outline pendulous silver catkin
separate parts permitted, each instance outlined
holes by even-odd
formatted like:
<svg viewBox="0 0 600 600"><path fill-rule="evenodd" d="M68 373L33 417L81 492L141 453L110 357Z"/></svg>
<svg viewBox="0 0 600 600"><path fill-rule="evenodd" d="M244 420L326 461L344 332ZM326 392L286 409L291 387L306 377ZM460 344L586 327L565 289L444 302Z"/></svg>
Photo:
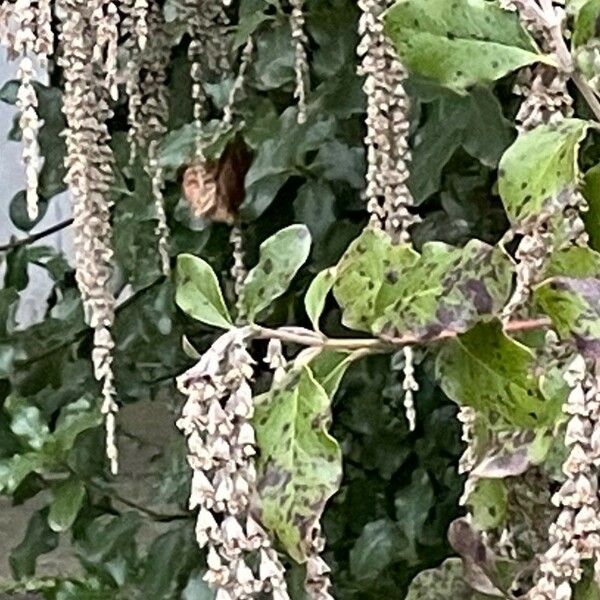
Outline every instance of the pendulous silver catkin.
<svg viewBox="0 0 600 600"><path fill-rule="evenodd" d="M113 474L118 470L118 455L115 440L115 420L118 409L112 364L113 339L110 330L114 320L115 299L110 284L113 268L113 252L111 246L111 226L110 222L112 170L113 157L109 145L107 121L111 114L105 95L104 81L97 74L100 70L95 63L94 41L92 15L96 7L85 0L58 0L57 13L61 23L60 36L61 52L59 63L64 72L63 111L68 125L65 133L67 150L66 161L67 172L66 181L69 187L73 206L76 277L82 297L86 321L94 330L94 345L92 356L95 376L102 384L102 411L106 418L107 440L107 452Z"/></svg>
<svg viewBox="0 0 600 600"><path fill-rule="evenodd" d="M186 435L188 444L188 462L193 472L190 500L190 510L198 509L196 536L200 548L208 547L208 570L204 578L217 592L216 597L223 600L255 598L263 592L275 600L289 600L284 575L284 568L266 533L252 514L251 498L256 486L256 473L253 461L255 453L255 434L251 423L254 407L250 384L254 361L247 351L246 345L252 329L238 328L226 333L217 340L194 367L179 378L178 386L187 399L177 426Z"/></svg>
<svg viewBox="0 0 600 600"><path fill-rule="evenodd" d="M304 0L290 0L291 7L290 22L293 46L295 55L294 62L294 67L296 84L294 95L298 102L298 107L297 120L299 124L305 123L307 118L307 85L310 72L307 54L308 39L305 28Z"/></svg>

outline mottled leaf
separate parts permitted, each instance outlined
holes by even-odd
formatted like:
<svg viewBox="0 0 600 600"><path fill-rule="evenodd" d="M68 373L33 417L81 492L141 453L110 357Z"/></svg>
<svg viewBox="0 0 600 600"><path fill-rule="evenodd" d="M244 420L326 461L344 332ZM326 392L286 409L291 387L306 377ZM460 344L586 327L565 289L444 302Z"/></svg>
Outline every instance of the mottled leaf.
<svg viewBox="0 0 600 600"><path fill-rule="evenodd" d="M554 252L549 256L544 268L543 274L544 278L549 278L559 276L567 276L577 278L595 277L600 278L600 253L593 250L588 247L573 246L559 251Z"/></svg>
<svg viewBox="0 0 600 600"><path fill-rule="evenodd" d="M246 314L251 321L287 290L292 280L300 268L306 261L310 253L311 237L308 228L303 225L291 225L273 235L261 244L259 262L248 274L241 292L240 299L241 304Z"/></svg>
<svg viewBox="0 0 600 600"><path fill-rule="evenodd" d="M319 332L319 320L325 306L325 301L335 282L337 269L333 267L322 271L313 279L305 295L304 303L306 312L308 315L315 330Z"/></svg>
<svg viewBox="0 0 600 600"><path fill-rule="evenodd" d="M409 245L393 245L388 235L378 230L367 229L349 247L337 266L337 276L333 289L335 298L343 310L342 322L346 327L364 331L370 331L375 320L383 313L383 309L396 297L396 288L401 273L408 272L420 257Z"/></svg>
<svg viewBox="0 0 600 600"><path fill-rule="evenodd" d="M195 319L216 327L228 329L232 326L232 321L224 301L218 280L211 266L201 258L186 254L177 256L177 281L176 302L181 309Z"/></svg>
<svg viewBox="0 0 600 600"><path fill-rule="evenodd" d="M324 389L315 379L308 367L302 367L298 372L294 371L279 385L262 397L262 401L257 405L254 420L259 451L258 470L258 484L262 522L274 533L290 555L298 562L305 562L310 551L313 528L321 516L328 500L338 489L342 475L341 452L339 445L328 433L330 418L330 401Z"/></svg>
<svg viewBox="0 0 600 600"><path fill-rule="evenodd" d="M566 119L554 124L543 125L521 134L501 159L499 174L499 192L509 219L514 224L522 224L538 217L544 211L555 205L560 206L567 202L578 185L580 176L578 165L579 146L586 135L591 122L578 119Z"/></svg>
<svg viewBox="0 0 600 600"><path fill-rule="evenodd" d="M443 329L459 332L465 331L477 322L500 313L511 291L513 267L509 258L500 248L490 246L477 240L471 240L463 249L455 248L440 242L431 242L424 245L420 259L408 269L396 271L395 277L398 281L394 288L394 293L397 300L388 306L381 317L374 323L373 331L394 336L412 334L421 337L437 336Z"/></svg>
<svg viewBox="0 0 600 600"><path fill-rule="evenodd" d="M474 592L465 579L462 563L460 559L452 558L447 560L438 568L424 571L415 577L410 586L406 600L447 600L451 598L454 600L474 600Z"/></svg>
<svg viewBox="0 0 600 600"><path fill-rule="evenodd" d="M355 359L360 358L360 351L352 353L344 351L323 350L315 357L310 362L309 366L314 378L323 389L330 399L335 395L344 376L348 368Z"/></svg>
<svg viewBox="0 0 600 600"><path fill-rule="evenodd" d="M81 481L75 477L72 477L54 486L52 491L53 497L49 508L48 523L51 529L56 532L61 532L69 529L73 524L82 506L85 495L85 487Z"/></svg>
<svg viewBox="0 0 600 600"><path fill-rule="evenodd" d="M497 4L481 0L400 0L385 14L386 32L393 42L402 61L411 72L431 78L448 87L460 91L476 83L492 82L521 67L550 59L540 54L533 40L521 25L516 13L502 10Z"/></svg>
<svg viewBox="0 0 600 600"><path fill-rule="evenodd" d="M600 353L600 279L594 278L579 279L566 277L555 277L540 285L535 291L534 296L539 307L552 319L553 323L560 335L566 337L575 336L582 349L595 355Z"/></svg>
<svg viewBox="0 0 600 600"><path fill-rule="evenodd" d="M564 397L546 398L539 389L535 370L536 360L532 351L515 340L506 336L498 323L481 324L454 340L445 342L437 357L436 368L442 389L453 400L459 404L473 407L484 412L492 422L499 419L504 423L520 427L533 427L553 424L555 419L561 414L561 407Z"/></svg>
<svg viewBox="0 0 600 600"><path fill-rule="evenodd" d="M470 512L473 516L473 523L478 529L485 530L489 530L501 526L504 522L506 517L508 505L508 494L505 482L501 479L479 479L468 497L467 504L470 508Z"/></svg>

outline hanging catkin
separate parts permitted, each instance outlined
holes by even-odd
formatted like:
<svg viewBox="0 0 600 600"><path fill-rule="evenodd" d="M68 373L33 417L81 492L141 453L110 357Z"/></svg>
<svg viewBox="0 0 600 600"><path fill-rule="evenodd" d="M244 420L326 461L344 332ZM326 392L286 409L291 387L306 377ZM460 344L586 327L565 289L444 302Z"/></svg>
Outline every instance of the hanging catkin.
<svg viewBox="0 0 600 600"><path fill-rule="evenodd" d="M243 234L240 224L235 224L232 228L230 235L230 241L232 249L232 254L233 264L231 269L231 273L234 284L234 292L236 300L237 316L237 321L239 325L245 323L247 318L241 300L241 294L246 277L248 272L244 260L245 256L243 244Z"/></svg>
<svg viewBox="0 0 600 600"><path fill-rule="evenodd" d="M202 357L196 366L179 378L178 387L188 397L177 425L188 439L188 462L193 472L189 509L199 509L196 528L196 537L200 548L208 546L208 570L204 578L217 592L216 599L227 600L257 597L260 593L266 593L275 600L289 600L284 575L284 568L266 533L250 513L252 495L256 488L256 473L253 461L255 453L255 434L251 423L254 407L250 384L254 362L246 348L249 330L237 328L221 336Z"/></svg>
<svg viewBox="0 0 600 600"><path fill-rule="evenodd" d="M204 161L201 138L202 130L202 119L206 110L206 95L203 83L215 77L219 79L230 70L229 41L226 30L228 23L228 19L222 4L205 0L186 0L184 5L188 26L188 33L191 39L188 49L192 86L193 113L196 130L196 158L199 163Z"/></svg>
<svg viewBox="0 0 600 600"><path fill-rule="evenodd" d="M251 63L254 50L254 42L252 37L249 37L244 46L241 53L239 69L228 96L228 100L223 111L222 123L225 129L233 125L234 117L234 110L239 94L243 91L248 70Z"/></svg>
<svg viewBox="0 0 600 600"><path fill-rule="evenodd" d="M600 462L600 366L595 358L586 360L582 355L576 353L564 376L570 391L564 410L569 417L565 440L569 455L562 467L567 479L561 488L554 496L552 502L562 510L550 530L550 547L540 560L540 577L528 596L529 600L570 600L572 596L571 582L578 582L583 574L583 561L593 560L597 578L600 555L600 526L597 469Z"/></svg>
<svg viewBox="0 0 600 600"><path fill-rule="evenodd" d="M136 1L131 9L132 13L124 20L124 29L128 35L126 46L130 54L127 65L127 91L129 102L128 122L129 121L130 162L136 159L139 149L146 149L145 168L150 178L157 223L155 229L162 274L170 275L169 232L164 204L163 189L164 185L163 170L159 163L159 145L167 129L167 122L169 111L166 81L170 54L169 40L166 32L161 8L154 3L147 6ZM144 32L147 37L143 42L138 38Z"/></svg>
<svg viewBox="0 0 600 600"><path fill-rule="evenodd" d="M36 30L35 53L43 68L47 67L48 58L53 54L54 48L54 35L52 31L52 9L51 0L38 0L36 14Z"/></svg>
<svg viewBox="0 0 600 600"><path fill-rule="evenodd" d="M92 25L95 32L96 43L94 49L94 62L102 66L102 71L104 75L105 84L110 96L114 100L118 100L119 93L117 84L118 76L118 56L119 28L120 19L118 11L114 2L110 0L98 2L97 7L92 16Z"/></svg>
<svg viewBox="0 0 600 600"><path fill-rule="evenodd" d="M305 123L307 118L307 105L306 101L307 93L307 85L310 72L307 54L307 50L308 40L305 28L304 0L290 0L291 7L290 22L292 38L292 42L294 47L294 67L296 84L294 94L298 104L297 120L299 124Z"/></svg>
<svg viewBox="0 0 600 600"><path fill-rule="evenodd" d="M38 24L45 18L32 0L17 0L8 17L14 19L15 32L11 39L11 49L14 54L21 57L20 63L17 74L19 82L19 88L17 94L17 106L20 111L19 123L22 135L22 161L25 168L26 190L26 207L29 220L35 220L38 216L38 175L42 165L42 159L38 142L38 134L41 124L37 113L38 103L36 92L33 83L35 73L32 58L36 55L37 43ZM42 64L47 60L47 54L42 54Z"/></svg>
<svg viewBox="0 0 600 600"><path fill-rule="evenodd" d="M22 161L25 167L26 189L26 201L27 213L30 220L35 220L38 216L38 175L43 163L38 142L38 133L42 125L37 113L38 103L36 92L33 85L34 71L33 64L30 58L26 56L21 60L18 71L19 87L17 94L17 106L20 112L19 121L22 137Z"/></svg>
<svg viewBox="0 0 600 600"><path fill-rule="evenodd" d="M391 166L391 150L389 136L389 123L386 110L385 74L386 64L385 41L383 30L383 24L379 18L385 5L384 0L359 0L358 5L362 12L359 21L359 29L360 41L357 50L360 59L359 72L364 78L363 89L366 95L367 105L365 146L367 162L366 185L365 195L370 216L370 226L382 229L385 216L383 208L387 175Z"/></svg>
<svg viewBox="0 0 600 600"><path fill-rule="evenodd" d="M566 222L570 227L566 237L579 244L585 242L584 227L578 212L585 204L580 194L575 191L565 204L565 198L556 199L555 206L550 206L539 215L535 222L523 225L519 231L523 236L516 253L517 265L517 274L515 290L504 311L504 320L507 321L522 310L530 296L532 288L539 280L543 265L552 249L553 230L552 217L561 212L567 217ZM552 66L540 64L534 68L521 71L515 91L524 97L517 118L521 132L527 132L542 124L559 122L573 113L573 102L566 85L569 77L563 71ZM504 5L509 9L517 10L522 22L538 40L541 46L548 51L553 51L553 41L546 23L541 18L542 12L535 0L511 0ZM561 22L564 18L564 14L554 7L555 14L551 17Z"/></svg>
<svg viewBox="0 0 600 600"><path fill-rule="evenodd" d="M67 124L65 133L67 150L66 158L67 180L73 206L76 278L82 297L87 322L94 330L94 345L92 356L95 376L102 384L102 411L106 418L107 440L107 452L113 474L118 470L118 458L115 440L115 420L118 409L112 364L113 339L110 330L114 320L114 295L110 286L113 263L110 220L112 171L112 154L108 144L109 136L106 122L111 115L104 93L104 83L96 73L101 70L94 63L94 40L92 24L92 13L95 7L84 0L58 0L57 11L61 24L60 34L61 52L59 63L64 72L64 86L63 109Z"/></svg>
<svg viewBox="0 0 600 600"><path fill-rule="evenodd" d="M593 436L599 418L598 367L564 345L558 344L557 357L565 353L571 356L564 379L571 391L563 409L570 418L566 429L565 443L570 453L562 468L567 480L552 501L561 510L549 532L550 547L541 557L535 585L526 597L530 600L571 600L573 592L570 583L580 581L583 571L582 564L584 560L594 559L597 570L600 547L600 525L597 489L596 465L600 443L595 447ZM539 280L548 256L556 250L554 238L559 230L569 244L584 244L587 240L580 212L586 205L579 191L565 197L556 199L537 219L518 231L524 235L516 254L518 260L516 289L504 312L505 321L522 310L530 296L532 288ZM525 99L518 114L522 131L528 131L544 123L556 123L572 114L572 100L566 87L568 76L563 70L546 65L523 72L516 91L524 95ZM522 21L537 38L544 49L554 51L555 40L551 34L550 24L564 23L565 15L561 8L550 2L534 5L532 0L513 0L512 4L518 10Z"/></svg>
<svg viewBox="0 0 600 600"><path fill-rule="evenodd" d="M359 23L360 44L357 51L361 61L359 71L365 78L363 89L367 97L367 135L365 141L367 157L366 194L371 226L384 229L396 243L410 243L410 229L419 219L410 210L415 204L407 185L409 174L410 151L408 142L409 124L408 114L409 102L404 86L407 74L390 41L385 37L381 16L387 5L387 0L362 0L358 4L362 12ZM412 347L407 346L403 349L404 363L404 404L410 431L416 428L416 414L414 404L414 394L418 389L418 384L414 376L414 353Z"/></svg>

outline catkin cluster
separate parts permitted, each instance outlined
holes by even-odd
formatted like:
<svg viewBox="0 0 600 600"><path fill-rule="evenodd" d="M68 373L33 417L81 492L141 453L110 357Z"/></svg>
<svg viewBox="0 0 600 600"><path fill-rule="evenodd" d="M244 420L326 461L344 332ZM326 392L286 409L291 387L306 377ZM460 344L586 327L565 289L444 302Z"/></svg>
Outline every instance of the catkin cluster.
<svg viewBox="0 0 600 600"><path fill-rule="evenodd" d="M26 190L26 207L28 216L32 221L38 217L38 179L43 163L38 142L38 134L43 124L38 115L38 100L33 83L35 76L33 58L35 57L42 68L47 66L48 58L53 52L53 37L51 27L52 14L49 0L34 2L30 0L18 0L13 4L0 8L0 42L6 45L11 57L21 56L17 77L20 85L17 94L17 106L20 111L19 123L22 134L22 161L25 168Z"/></svg>
<svg viewBox="0 0 600 600"><path fill-rule="evenodd" d="M558 230L563 232L558 237L566 238L566 243L582 244L586 242L585 229L579 213L585 209L585 202L579 193L574 190L557 198L538 215L535 222L523 224L517 231L524 235L517 251L517 277L515 290L504 312L505 321L522 311L530 296L532 288L538 282L548 255L557 249L554 241ZM569 74L558 68L541 64L532 69L524 69L520 74L515 91L524 97L517 118L522 132L530 131L539 125L559 122L573 113L573 101L567 89ZM524 25L532 32L543 48L549 51L555 50L556 42L550 29L550 23L562 23L564 29L565 13L559 3L546 2L541 5L535 0L511 0L506 6L517 11ZM547 14L550 8L553 14Z"/></svg>
<svg viewBox="0 0 600 600"><path fill-rule="evenodd" d="M105 97L106 89L96 62L99 54L95 49L96 32L94 26L93 14L97 7L84 0L58 0L56 10L61 23L60 38L62 51L58 61L64 72L63 110L67 124L65 135L67 151L66 158L67 175L66 180L72 197L76 276L83 302L86 320L94 330L94 347L92 354L95 376L102 384L102 411L106 416L107 438L107 451L113 472L117 471L117 451L115 443L115 417L117 408L112 361L113 340L110 330L114 320L115 299L110 282L113 270L113 252L111 246L111 226L110 222L112 170L113 159L109 144L107 121L112 114Z"/></svg>
<svg viewBox="0 0 600 600"><path fill-rule="evenodd" d="M307 105L306 101L307 91L307 84L309 76L309 65L307 55L308 38L305 29L304 0L291 0L291 4L290 23L295 55L294 65L296 84L294 95L298 102L298 111L297 120L299 124L305 123L307 118Z"/></svg>
<svg viewBox="0 0 600 600"><path fill-rule="evenodd" d="M600 465L600 366L597 360L586 359L577 353L568 366L564 377L570 389L569 397L564 409L569 418L565 439L569 454L563 466L566 480L551 501L562 510L550 529L550 547L540 559L540 577L528 597L532 600L570 600L572 596L571 582L579 582L583 573L583 561L594 560L596 578L600 577L600 525L597 470Z"/></svg>
<svg viewBox="0 0 600 600"><path fill-rule="evenodd" d="M255 453L255 434L251 422L254 409L250 380L253 374L253 360L246 348L248 329L233 329L219 338L194 367L178 379L178 387L188 397L177 425L186 436L188 443L188 461L193 473L190 501L190 509L198 509L196 537L200 547L208 546L208 570L204 579L216 589L219 600L254 598L261 593L266 593L276 600L289 600L283 566L266 533L252 514L252 498L256 485L256 473L253 461Z"/></svg>
<svg viewBox="0 0 600 600"><path fill-rule="evenodd" d="M408 166L410 155L408 144L409 121L407 117L409 102L404 86L406 72L399 60L390 42L385 36L381 16L386 6L386 0L362 0L358 3L361 10L359 25L360 42L357 50L360 60L359 72L364 78L363 88L367 98L366 136L365 143L367 155L366 194L367 206L371 216L371 226L385 228L395 240L406 242L410 240L408 229L419 220L410 210L414 203L407 185L409 175Z"/></svg>
<svg viewBox="0 0 600 600"><path fill-rule="evenodd" d="M170 272L169 243L169 234L163 196L164 176L158 158L159 144L167 130L167 123L169 112L167 82L167 70L170 58L169 40L166 32L161 8L154 2L149 5L145 0L136 0L133 4L129 4L123 23L123 31L126 41L125 46L130 53L126 68L127 74L126 86L129 110L128 116L129 124L128 134L130 145L130 160L134 161L139 149L146 149L147 154L145 166L151 181L151 185L157 223L155 228L162 271L167 276Z"/></svg>
<svg viewBox="0 0 600 600"><path fill-rule="evenodd" d="M366 134L365 143L367 159L366 188L365 192L370 219L370 226L384 229L395 242L410 243L410 228L420 220L410 209L414 207L414 201L408 187L410 153L408 141L410 123L408 118L409 102L404 85L407 74L391 43L385 36L381 16L388 3L384 0L362 0L358 2L361 13L359 24L360 43L357 50L360 60L359 73L365 78L363 87L367 100ZM404 403L409 429L414 430L416 426L416 413L414 405L414 393L419 389L414 374L414 350L408 346L403 349L404 359Z"/></svg>

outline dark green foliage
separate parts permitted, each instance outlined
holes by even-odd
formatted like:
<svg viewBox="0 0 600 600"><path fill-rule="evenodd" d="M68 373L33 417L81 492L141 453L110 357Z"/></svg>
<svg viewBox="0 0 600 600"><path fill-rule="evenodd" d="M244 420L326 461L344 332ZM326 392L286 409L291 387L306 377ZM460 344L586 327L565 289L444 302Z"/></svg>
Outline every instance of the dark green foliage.
<svg viewBox="0 0 600 600"><path fill-rule="evenodd" d="M403 0L387 14L388 28L412 72L409 82L413 157L410 185L423 220L413 231L415 246L393 245L383 233L361 233L366 220L362 194L364 169L364 98L356 72L357 10L352 0L307 1L311 72L307 124L298 125L294 96L293 54L288 20L278 1L241 0L235 37L238 48L254 32L257 50L234 128L215 136L231 79L206 85L213 107L206 130L208 158L216 158L237 134L253 152L241 214L247 265L254 268L243 293L243 307L252 319L269 326L316 324L331 337L348 337L348 328L383 337L411 334L432 339L442 331L463 334L418 356L417 430L410 434L403 415L400 356L373 356L359 361L349 353L326 353L291 374L299 387L267 393L257 412L261 478L270 469L293 474L287 487L270 486L262 499L264 519L293 558L302 563L307 547L296 529L299 521L321 515L328 542L326 552L338 600L429 600L447 598L483 600L465 581L445 534L459 513L458 500L463 487L456 466L462 449L454 402L479 408L490 440L499 431L529 428L539 437L527 441L528 460L543 462L549 451L536 445L558 421L565 392L559 373L539 371L541 352L534 341L506 336L495 321L509 294L514 270L505 251L496 244L509 226L536 217L551 194L559 194L579 184L578 151L589 122L577 119L515 140L512 70L520 66L553 59L542 55L514 17L481 0L453 2L461 11L450 12L448 0ZM136 503L122 495L103 461L101 416L97 409L99 390L90 367L91 332L86 328L72 270L63 256L50 248L24 245L6 250L3 288L0 292L0 491L15 502L38 503L22 540L8 558L18 583L0 581L0 590L38 589L45 597L60 600L207 600L213 597L202 579L205 564L193 538L193 516L185 511L189 480L182 439L155 449L148 469L155 494ZM216 327L231 327L234 298L227 227L193 218L180 194L181 172L192 160L194 143L186 44L177 1L165 5L173 33L170 130L161 147L160 162L167 176L166 198L172 257L179 256L176 282L162 277L154 235L155 219L142 157L129 166L125 121L120 110L111 122L112 146L116 157L113 219L117 293L125 294L117 309L115 364L120 403L168 413L170 428L182 404L173 381L213 339ZM535 299L565 338L575 335L586 350L598 352L598 255L579 249L553 257ZM62 188L64 150L59 88L38 86L45 125L40 140L46 158L39 191L49 204ZM53 283L42 322L21 328L15 317L33 267L45 269ZM504 519L508 491L497 480L483 479L471 500L478 523L491 528ZM60 540L69 540L82 568L44 580L35 579L36 557L53 550ZM586 176L591 243L598 249L598 170L591 164ZM16 228L30 230L21 195L4 199ZM303 566L290 563L290 586L294 600L302 600ZM454 70L441 74L434 58L449 51ZM5 84L0 99L14 104L16 86ZM280 452L283 443L302 450L304 458ZM597 140L590 134L585 152L598 155ZM580 37L587 43L589 25L582 13ZM266 374L257 366L257 385L265 390ZM593 598L594 590L581 586L577 598ZM426 17L438 10L444 25ZM468 4L477 15L464 19ZM291 443L287 422L295 423Z"/></svg>

